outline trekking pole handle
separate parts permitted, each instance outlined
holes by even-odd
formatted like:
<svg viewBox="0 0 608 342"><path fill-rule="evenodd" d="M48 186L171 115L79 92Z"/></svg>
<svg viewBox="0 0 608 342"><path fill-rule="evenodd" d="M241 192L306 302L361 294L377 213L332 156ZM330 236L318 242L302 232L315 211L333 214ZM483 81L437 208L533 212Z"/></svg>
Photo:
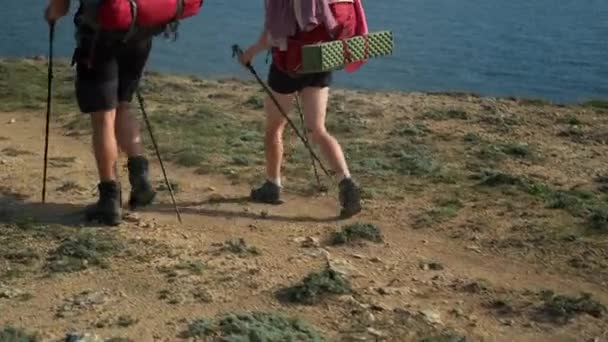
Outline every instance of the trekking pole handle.
<svg viewBox="0 0 608 342"><path fill-rule="evenodd" d="M238 58L244 53L242 49L240 48L238 44L233 44L232 47L232 56L233 58L237 57ZM246 68L252 72L252 73L257 74L250 63L249 63L245 65Z"/></svg>

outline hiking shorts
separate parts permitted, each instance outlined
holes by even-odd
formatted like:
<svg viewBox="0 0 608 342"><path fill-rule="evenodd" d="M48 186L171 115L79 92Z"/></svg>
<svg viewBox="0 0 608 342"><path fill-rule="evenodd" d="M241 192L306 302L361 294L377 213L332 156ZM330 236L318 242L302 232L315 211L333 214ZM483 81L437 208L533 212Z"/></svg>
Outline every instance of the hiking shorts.
<svg viewBox="0 0 608 342"><path fill-rule="evenodd" d="M73 62L76 63L76 80L75 84L77 101L81 112L90 113L113 110L122 102L131 102L134 94L138 86L151 50L152 42L151 38L129 41L125 43L99 37L93 46L93 39L87 38L81 39L79 46L75 49Z"/></svg>
<svg viewBox="0 0 608 342"><path fill-rule="evenodd" d="M281 70L272 63L268 75L268 84L271 89L277 93L284 94L290 94L301 91L305 88L310 87L324 88L330 86L334 77L331 72L298 75L296 76L292 76Z"/></svg>

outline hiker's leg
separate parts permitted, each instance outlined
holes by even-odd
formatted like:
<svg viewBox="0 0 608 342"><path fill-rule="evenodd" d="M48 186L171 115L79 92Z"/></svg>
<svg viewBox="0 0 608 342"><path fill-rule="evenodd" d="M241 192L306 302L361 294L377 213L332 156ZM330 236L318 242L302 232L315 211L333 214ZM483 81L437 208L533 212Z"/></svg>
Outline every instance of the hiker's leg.
<svg viewBox="0 0 608 342"><path fill-rule="evenodd" d="M300 94L303 108L305 124L310 141L314 144L319 146L324 157L329 162L332 169L337 173L339 180L350 177L350 175L343 151L337 140L326 130L325 122L327 106L329 94L329 87L308 87L303 89Z"/></svg>
<svg viewBox="0 0 608 342"><path fill-rule="evenodd" d="M118 143L122 151L126 153L130 157L139 156L144 154L144 150L142 142L141 132L141 128L139 123L130 110L130 104L127 102L121 102L116 113L116 123L115 130Z"/></svg>
<svg viewBox="0 0 608 342"><path fill-rule="evenodd" d="M266 123L265 139L266 169L267 176L269 180L280 186L281 169L283 154L283 142L282 135L287 121L272 99L269 96L265 101ZM299 81L290 77L289 75L281 70L273 63L270 67L268 75L268 85L271 89L273 95L283 110L285 114L290 112L293 102L293 94L301 88Z"/></svg>
<svg viewBox="0 0 608 342"><path fill-rule="evenodd" d="M141 126L136 118L130 111L131 103L139 84L152 47L152 41L148 39L139 41L131 41L119 51L117 55L118 73L119 78L118 89L118 98L119 104L116 121L116 132L121 149L130 157L143 155L144 151L141 134Z"/></svg>
<svg viewBox="0 0 608 342"><path fill-rule="evenodd" d="M266 121L265 138L266 175L269 180L280 186L281 172L281 168L283 156L283 133L287 122L273 101L268 97L265 102ZM284 111L288 112L292 103L292 96L273 92L274 96Z"/></svg>
<svg viewBox="0 0 608 342"><path fill-rule="evenodd" d="M130 104L139 85L152 45L151 39L137 41L131 41L118 52L117 57L119 72L118 98L119 104L116 123L116 130L121 148L128 156L129 181L132 189L130 194L129 205L131 209L148 205L152 202L156 194L149 180L149 163L144 154L141 132L141 125L130 110Z"/></svg>
<svg viewBox="0 0 608 342"><path fill-rule="evenodd" d="M327 132L325 125L326 112L329 93L329 87L316 87L312 86L304 89L301 93L305 121L310 140L315 144L319 145L324 156L331 164L331 166L337 174L339 182L339 199L341 206L340 217L347 218L353 216L361 211L360 194L360 190L357 184L351 178L342 148L334 137Z"/></svg>
<svg viewBox="0 0 608 342"><path fill-rule="evenodd" d="M116 225L120 223L122 215L120 197L120 188L115 171L118 155L118 149L115 131L116 109L118 105L117 95L118 83L117 66L114 53L110 48L98 49L94 56L88 55L92 50L89 41L83 41L81 46L76 50L75 59L77 63L76 72L76 95L81 112L89 114L93 133L92 137L93 149L99 174L99 198L97 202L87 207L85 213L88 220L98 221L108 225Z"/></svg>
<svg viewBox="0 0 608 342"><path fill-rule="evenodd" d="M115 167L118 156L118 147L114 129L116 114L114 109L109 111L99 111L91 114L91 122L93 134L92 138L94 154L96 159L99 176L101 182L105 182L116 181Z"/></svg>

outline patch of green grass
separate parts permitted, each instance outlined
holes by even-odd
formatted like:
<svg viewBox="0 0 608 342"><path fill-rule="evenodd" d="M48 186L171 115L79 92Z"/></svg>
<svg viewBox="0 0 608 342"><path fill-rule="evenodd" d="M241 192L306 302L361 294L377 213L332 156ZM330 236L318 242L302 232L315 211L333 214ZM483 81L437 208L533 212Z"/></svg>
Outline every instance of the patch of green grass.
<svg viewBox="0 0 608 342"><path fill-rule="evenodd" d="M184 150L176 153L174 157L176 163L182 166L187 167L194 167L198 166L206 160L205 156L202 153L202 151L198 151L187 149L189 150Z"/></svg>
<svg viewBox="0 0 608 342"><path fill-rule="evenodd" d="M383 242L383 237L381 232L379 228L373 224L367 223L353 223L355 224L348 225L342 228L341 232L333 232L330 238L330 244L337 245L355 242L365 240L373 242L379 243Z"/></svg>
<svg viewBox="0 0 608 342"><path fill-rule="evenodd" d="M474 177L480 179L479 184L484 186L495 187L507 185L509 186L514 185L520 185L524 183L520 177L498 171L486 171Z"/></svg>
<svg viewBox="0 0 608 342"><path fill-rule="evenodd" d="M511 186L546 202L548 208L565 210L574 217L586 219L587 226L593 230L600 231L608 231L608 204L591 191L573 189L569 190L556 190L551 188L545 184L523 177L512 175L498 171L486 171L474 177L480 180L479 184L484 186L495 187Z"/></svg>
<svg viewBox="0 0 608 342"><path fill-rule="evenodd" d="M594 230L605 233L608 233L608 206L598 207L593 209L588 220L588 226Z"/></svg>
<svg viewBox="0 0 608 342"><path fill-rule="evenodd" d="M461 209L465 206L457 199L443 199L436 202L436 207L435 207L424 213L419 216L414 223L414 228L419 229L439 223L443 222L452 218L456 217L460 209Z"/></svg>
<svg viewBox="0 0 608 342"><path fill-rule="evenodd" d="M516 158L532 160L536 160L536 154L528 144L514 142L498 144L486 143L479 141L477 142L482 145L478 152L479 158L485 160L500 161L506 156L510 156Z"/></svg>
<svg viewBox="0 0 608 342"><path fill-rule="evenodd" d="M51 253L47 267L52 272L77 272L92 267L99 267L104 268L108 267L107 258L117 253L123 249L123 246L107 234L101 234L83 233L78 236L67 238Z"/></svg>
<svg viewBox="0 0 608 342"><path fill-rule="evenodd" d="M252 312L250 313L231 313L220 316L213 320L209 319L199 319L192 322L185 331L181 333L180 337L185 338L213 338L225 341L302 341L319 342L324 341L323 336L313 327L302 321L276 314L261 312Z"/></svg>
<svg viewBox="0 0 608 342"><path fill-rule="evenodd" d="M534 153L528 144L518 143L508 143L501 146L502 152L513 157L529 159L533 159L535 155Z"/></svg>
<svg viewBox="0 0 608 342"><path fill-rule="evenodd" d="M582 125L582 121L574 114L570 114L562 118L561 118L557 121L560 123L562 123L567 124L573 126L578 126Z"/></svg>
<svg viewBox="0 0 608 342"><path fill-rule="evenodd" d="M586 107L598 109L601 109L608 110L608 100L589 100L591 101L586 101L583 105Z"/></svg>
<svg viewBox="0 0 608 342"><path fill-rule="evenodd" d="M237 156L233 156L232 160L232 164L234 165L241 166L246 166L250 165L251 162L250 161L246 156L238 155Z"/></svg>
<svg viewBox="0 0 608 342"><path fill-rule="evenodd" d="M455 217L460 209L464 207L463 203L457 199L445 199L437 202L437 207L433 208L428 214L436 221L443 221L443 220Z"/></svg>
<svg viewBox="0 0 608 342"><path fill-rule="evenodd" d="M541 294L543 301L543 305L538 308L539 318L551 321L551 322L561 324L566 324L577 315L586 314L598 319L602 318L608 311L606 307L594 299L588 294L583 294L579 297L575 297L563 295L556 295L551 291L546 291Z"/></svg>
<svg viewBox="0 0 608 342"><path fill-rule="evenodd" d="M12 59L0 59L0 111L6 112L25 111L36 111L44 109L46 104L47 86L47 65L46 61L35 61L18 58ZM54 91L54 112L60 115L67 112L76 110L74 97L73 80L70 75L71 73L68 63L63 60L57 59L54 63L54 72L55 76Z"/></svg>
<svg viewBox="0 0 608 342"><path fill-rule="evenodd" d="M420 122L414 123L407 123L396 127L392 131L388 134L392 136L405 137L418 137L427 136L431 131L424 123Z"/></svg>
<svg viewBox="0 0 608 342"><path fill-rule="evenodd" d="M547 100L538 98L521 98L517 100L520 105L529 106L542 106L551 105L551 102Z"/></svg>
<svg viewBox="0 0 608 342"><path fill-rule="evenodd" d="M473 132L470 132L466 134L465 135L463 138L464 141L470 143L474 143L476 144L481 142L482 140L482 138L477 133Z"/></svg>
<svg viewBox="0 0 608 342"><path fill-rule="evenodd" d="M433 110L425 113L422 116L423 119L440 120L456 119L457 120L469 120L469 115L466 111L462 110Z"/></svg>
<svg viewBox="0 0 608 342"><path fill-rule="evenodd" d="M36 342L40 341L38 334L28 334L23 331L24 330L18 329L10 326L6 326L0 330L0 342Z"/></svg>
<svg viewBox="0 0 608 342"><path fill-rule="evenodd" d="M260 96L256 95L252 95L245 101L245 105L249 108L253 109L254 110L260 110L264 108L264 100L265 99Z"/></svg>
<svg viewBox="0 0 608 342"><path fill-rule="evenodd" d="M353 290L349 280L334 270L328 268L320 272L312 273L305 277L300 284L287 288L281 290L277 293L277 297L281 300L286 302L306 304L314 304L319 302L328 296L349 293Z"/></svg>
<svg viewBox="0 0 608 342"><path fill-rule="evenodd" d="M243 238L233 239L227 240L224 244L220 250L225 251L241 256L254 255L260 255L261 251L257 247L248 245Z"/></svg>
<svg viewBox="0 0 608 342"><path fill-rule="evenodd" d="M420 152L412 152L401 151L394 154L393 155L395 166L398 173L409 176L427 176L437 174L440 172L441 168L439 164L427 154Z"/></svg>

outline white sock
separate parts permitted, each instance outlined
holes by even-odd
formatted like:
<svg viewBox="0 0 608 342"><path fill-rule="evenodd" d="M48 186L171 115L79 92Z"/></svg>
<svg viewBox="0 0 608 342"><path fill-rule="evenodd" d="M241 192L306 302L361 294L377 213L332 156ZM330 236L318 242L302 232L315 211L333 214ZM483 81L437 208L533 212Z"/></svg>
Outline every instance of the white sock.
<svg viewBox="0 0 608 342"><path fill-rule="evenodd" d="M276 185L279 187L282 187L281 180L280 176L279 178L268 178L267 180Z"/></svg>

